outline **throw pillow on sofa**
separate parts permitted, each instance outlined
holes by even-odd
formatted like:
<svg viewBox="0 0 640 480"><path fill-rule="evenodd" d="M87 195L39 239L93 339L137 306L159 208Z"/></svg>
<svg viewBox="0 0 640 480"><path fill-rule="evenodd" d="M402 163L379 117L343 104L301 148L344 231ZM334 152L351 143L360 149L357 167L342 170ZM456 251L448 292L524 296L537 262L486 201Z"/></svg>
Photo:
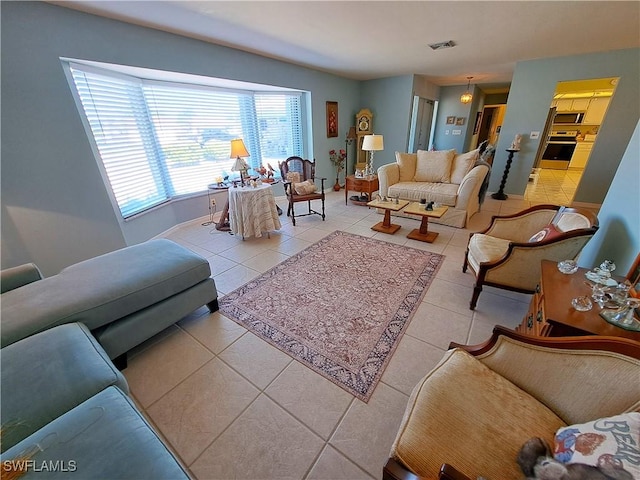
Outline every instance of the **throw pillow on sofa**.
<svg viewBox="0 0 640 480"><path fill-rule="evenodd" d="M415 153L407 153L395 152L396 158L397 163L399 167L399 182L410 182L414 180L415 172L416 174L417 154Z"/></svg>
<svg viewBox="0 0 640 480"><path fill-rule="evenodd" d="M417 155L417 161L414 181L419 182L444 183L450 183L450 177L452 162L455 155L455 150L435 151L430 151L418 150Z"/></svg>
<svg viewBox="0 0 640 480"><path fill-rule="evenodd" d="M450 178L450 182L454 184L460 185L465 176L472 168L479 156L479 150L476 149L469 152L457 155L455 155L452 164Z"/></svg>
<svg viewBox="0 0 640 480"><path fill-rule="evenodd" d="M640 478L640 451L637 443L640 433L640 412L630 412L581 424L568 426L560 429L556 432L554 454L555 459L563 463L581 463L594 466L603 466L608 465L612 467L623 468L633 475L633 478Z"/></svg>

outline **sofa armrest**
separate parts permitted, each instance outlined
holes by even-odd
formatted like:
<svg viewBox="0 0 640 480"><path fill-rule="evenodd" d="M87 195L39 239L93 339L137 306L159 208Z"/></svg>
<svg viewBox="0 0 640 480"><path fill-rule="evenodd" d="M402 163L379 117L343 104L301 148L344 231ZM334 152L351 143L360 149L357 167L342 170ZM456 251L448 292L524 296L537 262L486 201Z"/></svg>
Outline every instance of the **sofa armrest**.
<svg viewBox="0 0 640 480"><path fill-rule="evenodd" d="M11 290L15 289L44 278L37 266L32 263L22 265L2 270L0 273L0 293L4 293Z"/></svg>
<svg viewBox="0 0 640 480"><path fill-rule="evenodd" d="M388 196L388 189L390 186L399 182L400 172L398 163L390 163L382 166L378 168L379 194L383 196Z"/></svg>
<svg viewBox="0 0 640 480"><path fill-rule="evenodd" d="M456 208L462 210L467 210L467 206L472 202L479 203L479 192L485 177L489 173L489 168L484 165L478 165L470 170L463 179L458 189L456 203ZM477 207L474 211L477 211Z"/></svg>

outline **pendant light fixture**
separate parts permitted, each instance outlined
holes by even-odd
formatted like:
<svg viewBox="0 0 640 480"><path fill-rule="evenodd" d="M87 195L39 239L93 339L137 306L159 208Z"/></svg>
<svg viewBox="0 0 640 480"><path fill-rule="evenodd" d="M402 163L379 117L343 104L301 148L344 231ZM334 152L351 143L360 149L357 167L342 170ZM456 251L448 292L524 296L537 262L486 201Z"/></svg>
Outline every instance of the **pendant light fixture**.
<svg viewBox="0 0 640 480"><path fill-rule="evenodd" d="M472 100L473 96L471 92L470 91L470 80L474 77L467 77L468 81L467 89L466 89L465 93L462 94L460 98L461 103L466 104L470 103Z"/></svg>

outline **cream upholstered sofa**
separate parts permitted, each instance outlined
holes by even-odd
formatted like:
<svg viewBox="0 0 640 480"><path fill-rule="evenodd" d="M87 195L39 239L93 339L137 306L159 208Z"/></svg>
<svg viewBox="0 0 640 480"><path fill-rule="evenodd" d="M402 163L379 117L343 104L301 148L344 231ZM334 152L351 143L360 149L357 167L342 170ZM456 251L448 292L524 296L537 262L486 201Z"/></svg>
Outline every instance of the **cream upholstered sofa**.
<svg viewBox="0 0 640 480"><path fill-rule="evenodd" d="M482 478L493 479L515 479L524 477L516 461L518 451L527 440L538 436L553 445L557 434L565 427L580 428L581 433L588 422L615 416L640 411L640 343L625 338L596 336L544 338L524 335L497 325L490 340L481 345L471 347L453 344L440 362L416 386L412 392L383 474L384 479L413 479L420 478L457 480ZM633 428L625 438L637 438ZM624 446L615 445L624 457Z"/></svg>
<svg viewBox="0 0 640 480"><path fill-rule="evenodd" d="M426 151L420 150L416 153L406 153L396 152L396 163L383 165L378 169L379 191L380 196L390 197L413 201L424 199L448 206L448 211L439 219L434 218L430 221L460 228L464 227L468 219L480 209L481 187L490 170L489 163L477 164L479 159L479 148L463 154L457 154L455 150L437 151Z"/></svg>

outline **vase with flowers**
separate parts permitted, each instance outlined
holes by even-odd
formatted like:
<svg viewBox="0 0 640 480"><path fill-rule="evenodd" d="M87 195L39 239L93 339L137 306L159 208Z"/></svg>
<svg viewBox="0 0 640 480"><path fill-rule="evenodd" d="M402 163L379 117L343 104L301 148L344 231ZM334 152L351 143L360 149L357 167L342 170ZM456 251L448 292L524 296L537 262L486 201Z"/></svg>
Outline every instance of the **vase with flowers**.
<svg viewBox="0 0 640 480"><path fill-rule="evenodd" d="M346 157L346 151L343 149L338 150L332 149L329 153L329 157L331 162L336 168L336 182L333 187L334 191L338 191L342 188L339 183L339 174L344 168Z"/></svg>

